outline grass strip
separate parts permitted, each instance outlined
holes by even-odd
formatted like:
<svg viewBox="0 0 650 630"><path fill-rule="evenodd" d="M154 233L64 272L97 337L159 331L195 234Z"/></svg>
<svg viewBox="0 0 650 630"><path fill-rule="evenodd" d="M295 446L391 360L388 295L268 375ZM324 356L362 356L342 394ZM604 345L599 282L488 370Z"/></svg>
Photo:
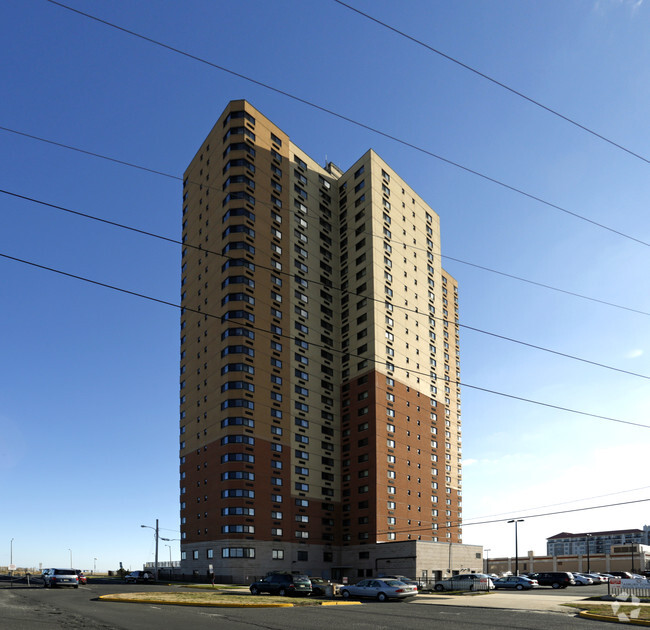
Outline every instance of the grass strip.
<svg viewBox="0 0 650 630"><path fill-rule="evenodd" d="M237 606L258 605L265 606L269 605L320 606L320 601L297 597L280 597L259 595L255 596L248 594L237 595L233 594L223 594L216 590L211 592L144 592L113 594L106 596L102 596L102 599L112 601L122 601L150 603L175 603L185 605L210 605Z"/></svg>
<svg viewBox="0 0 650 630"><path fill-rule="evenodd" d="M629 618L634 618L646 621L650 621L650 607L646 606L640 606L632 604L622 604L617 607L611 605L616 602L597 604L587 601L575 602L562 604L565 606L574 608L594 614L610 617L614 620L618 621L618 615L624 614Z"/></svg>

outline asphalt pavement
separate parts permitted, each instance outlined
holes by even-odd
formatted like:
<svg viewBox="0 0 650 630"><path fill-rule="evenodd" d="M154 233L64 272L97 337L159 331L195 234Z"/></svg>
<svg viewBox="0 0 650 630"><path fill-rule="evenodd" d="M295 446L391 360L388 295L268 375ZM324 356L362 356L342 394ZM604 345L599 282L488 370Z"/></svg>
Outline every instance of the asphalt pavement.
<svg viewBox="0 0 650 630"><path fill-rule="evenodd" d="M553 598L558 602L565 600L564 594L559 597L554 593L495 593L485 596L460 596L418 595L412 602L380 603L372 600L356 606L316 606L270 609L248 608L205 608L105 602L98 599L101 594L144 591L174 592L179 589L174 586L153 585L89 584L75 589L45 589L40 586L14 585L13 589L6 584L0 585L0 629L5 630L89 630L186 630L190 627L194 630L250 630L254 628L269 630L320 630L333 627L353 628L357 630L392 630L397 627L412 630L465 630L470 627L485 630L502 630L507 627L534 630L602 630L602 623L578 618L570 611L533 613L529 610L517 610L512 601L522 603L525 597ZM486 608L486 603L493 600L508 608ZM579 594L573 589L568 595Z"/></svg>

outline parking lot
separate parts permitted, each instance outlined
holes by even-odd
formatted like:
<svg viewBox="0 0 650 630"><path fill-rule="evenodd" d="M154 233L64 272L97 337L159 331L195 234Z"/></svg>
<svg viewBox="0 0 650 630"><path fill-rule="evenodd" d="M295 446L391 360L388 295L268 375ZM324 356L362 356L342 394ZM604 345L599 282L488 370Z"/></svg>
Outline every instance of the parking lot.
<svg viewBox="0 0 650 630"><path fill-rule="evenodd" d="M44 589L36 578L30 585L15 583L12 589L7 582L0 582L0 614L3 629L40 630L44 627L71 630L93 628L104 630L146 630L163 627L167 630L179 630L221 627L236 630L260 626L268 630L317 630L336 624L361 630L375 630L388 627L404 627L410 630L430 630L433 624L446 628L464 628L479 624L483 630L510 627L538 628L544 630L602 627L594 622L578 619L560 603L606 592L606 587L578 587L557 591L550 588L542 588L528 592L495 591L487 595L454 595L422 594L408 602L382 603L370 601L354 606L322 606L272 609L246 608L212 608L104 602L98 599L100 595L120 593L188 591L181 586L157 584L128 584L97 580L77 588ZM530 615L531 611L551 613Z"/></svg>

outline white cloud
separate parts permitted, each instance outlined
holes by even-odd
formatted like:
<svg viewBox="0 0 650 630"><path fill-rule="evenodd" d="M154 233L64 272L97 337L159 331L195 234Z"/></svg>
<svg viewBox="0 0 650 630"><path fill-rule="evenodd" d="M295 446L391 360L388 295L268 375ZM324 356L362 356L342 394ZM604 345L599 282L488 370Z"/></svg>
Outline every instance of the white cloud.
<svg viewBox="0 0 650 630"><path fill-rule="evenodd" d="M632 13L636 12L640 8L644 1L645 0L596 0L594 7L595 11L600 14L606 14L609 8L615 6L629 7Z"/></svg>
<svg viewBox="0 0 650 630"><path fill-rule="evenodd" d="M642 349L635 349L630 351L625 355L627 359L632 359L640 357L645 353Z"/></svg>

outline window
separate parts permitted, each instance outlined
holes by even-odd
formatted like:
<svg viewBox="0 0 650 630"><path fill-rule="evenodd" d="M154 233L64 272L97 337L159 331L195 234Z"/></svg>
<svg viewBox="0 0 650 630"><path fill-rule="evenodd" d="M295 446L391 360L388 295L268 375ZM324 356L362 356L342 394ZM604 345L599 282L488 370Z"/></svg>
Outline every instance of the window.
<svg viewBox="0 0 650 630"><path fill-rule="evenodd" d="M255 558L255 548L222 548L222 558Z"/></svg>
<svg viewBox="0 0 650 630"><path fill-rule="evenodd" d="M223 215L222 222L224 222L233 217L243 216L251 221L255 221L255 215L247 209L243 208L234 208L230 209ZM238 230L227 230L222 234L225 236L232 233L241 232L246 232L250 236L254 237L254 231L247 232L247 230L240 229ZM231 226L234 227L244 227L242 226Z"/></svg>
<svg viewBox="0 0 650 630"><path fill-rule="evenodd" d="M233 489L226 489L221 492L221 498L255 498L255 492L252 490L235 488Z"/></svg>

